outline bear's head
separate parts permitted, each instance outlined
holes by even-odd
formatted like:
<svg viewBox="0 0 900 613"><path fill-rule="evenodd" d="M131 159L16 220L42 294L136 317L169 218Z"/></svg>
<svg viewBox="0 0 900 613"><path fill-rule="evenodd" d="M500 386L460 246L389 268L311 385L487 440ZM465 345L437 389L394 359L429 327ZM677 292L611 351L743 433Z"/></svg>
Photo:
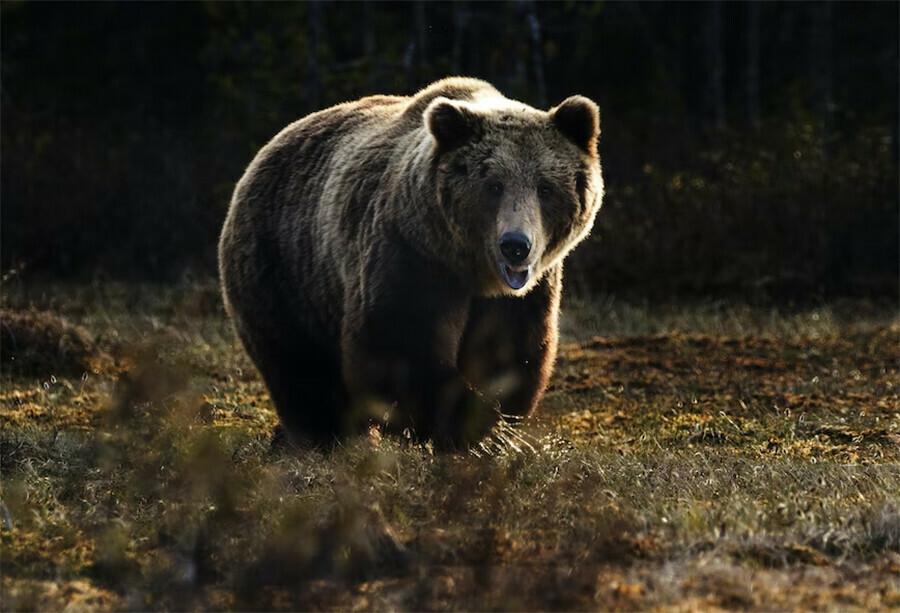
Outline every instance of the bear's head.
<svg viewBox="0 0 900 613"><path fill-rule="evenodd" d="M598 152L599 110L594 102L582 96L573 96L546 112L501 97L469 101L435 98L426 109L423 120L433 141L432 154L436 170L437 203L448 234L453 237L454 261L464 264L466 276L475 280L477 293L488 296L525 294L580 241L588 235L602 201L603 183Z"/></svg>

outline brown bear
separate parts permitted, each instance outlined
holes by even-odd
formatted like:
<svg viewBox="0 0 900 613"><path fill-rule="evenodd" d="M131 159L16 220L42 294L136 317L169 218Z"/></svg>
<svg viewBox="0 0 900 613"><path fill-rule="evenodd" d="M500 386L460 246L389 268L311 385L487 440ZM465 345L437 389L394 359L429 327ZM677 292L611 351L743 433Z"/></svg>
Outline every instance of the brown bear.
<svg viewBox="0 0 900 613"><path fill-rule="evenodd" d="M410 97L372 96L317 112L289 125L257 154L236 187L219 245L219 262L226 308L245 347L263 377L284 427L296 439L316 444L330 442L378 422L389 431L407 431L446 447L466 447L480 440L502 415L525 416L532 412L548 383L557 350L558 316L564 258L591 230L604 190L598 153L599 111L594 101L574 95L546 113L505 97L488 83L470 78L446 78Z"/></svg>

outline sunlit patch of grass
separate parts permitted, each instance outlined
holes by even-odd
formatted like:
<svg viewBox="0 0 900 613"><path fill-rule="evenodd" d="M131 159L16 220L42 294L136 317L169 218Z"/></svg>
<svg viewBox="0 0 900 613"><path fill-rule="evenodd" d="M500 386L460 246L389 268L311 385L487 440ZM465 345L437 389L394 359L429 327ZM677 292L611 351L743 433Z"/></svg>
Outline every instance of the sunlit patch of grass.
<svg viewBox="0 0 900 613"><path fill-rule="evenodd" d="M779 337L827 338L851 331L857 327L897 325L899 315L893 302L838 301L834 303L791 307L754 307L741 302L723 301L705 301L690 305L672 304L635 303L619 300L614 296L576 296L568 296L562 309L561 330L566 340L578 340L593 336L668 334L676 332L717 336L742 337L746 336Z"/></svg>
<svg viewBox="0 0 900 613"><path fill-rule="evenodd" d="M900 477L898 378L900 326L882 315L848 324L841 314L815 328L811 314L794 317L735 307L726 319L674 309L660 321L643 311L598 337L595 329L563 347L554 382L535 420L505 425L472 453L442 454L399 437L364 436L346 441L328 453L271 445L276 418L262 383L216 309L190 313L188 292L157 295L141 290L149 306L127 308L127 294L77 299L69 308L57 292L52 303L93 334L115 366L86 378L2 372L3 429L0 433L0 495L13 520L13 531L2 531L2 609L59 609L79 598L94 598L100 609L294 610L323 609L537 609L763 608L884 608L898 605Z"/></svg>

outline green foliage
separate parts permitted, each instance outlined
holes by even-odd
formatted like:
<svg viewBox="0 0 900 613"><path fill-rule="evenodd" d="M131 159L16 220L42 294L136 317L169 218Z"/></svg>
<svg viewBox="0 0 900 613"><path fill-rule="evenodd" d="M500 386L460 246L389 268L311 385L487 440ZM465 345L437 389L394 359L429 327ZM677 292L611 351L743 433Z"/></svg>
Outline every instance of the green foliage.
<svg viewBox="0 0 900 613"><path fill-rule="evenodd" d="M867 128L844 138L823 141L813 122L768 123L751 134L727 132L689 159L668 169L647 163L638 179L624 182L608 177L606 200L593 235L574 255L570 271L582 276L583 287L650 297L705 295L741 295L758 301L800 299L828 295L896 296L898 236L897 166L889 150L890 137L887 128Z"/></svg>

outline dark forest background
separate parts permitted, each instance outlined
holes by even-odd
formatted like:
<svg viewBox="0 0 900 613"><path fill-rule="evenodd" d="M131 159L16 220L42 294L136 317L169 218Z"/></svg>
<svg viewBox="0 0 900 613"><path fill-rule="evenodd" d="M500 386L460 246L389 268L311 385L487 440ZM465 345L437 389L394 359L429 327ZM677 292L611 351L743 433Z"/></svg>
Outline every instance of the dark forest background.
<svg viewBox="0 0 900 613"><path fill-rule="evenodd" d="M410 93L442 76L462 74L486 78L508 95L544 109L577 92L595 99L602 111L601 152L608 192L594 234L571 258L566 278L571 289L649 298L726 296L765 301L855 296L897 298L900 255L898 207L898 28L900 4L893 2L802 3L690 2L333 2L32 3L6 1L1 4L0 121L1 267L6 276L78 280L177 281L215 277L215 244L234 184L259 147L286 124L313 110L371 93Z"/></svg>

